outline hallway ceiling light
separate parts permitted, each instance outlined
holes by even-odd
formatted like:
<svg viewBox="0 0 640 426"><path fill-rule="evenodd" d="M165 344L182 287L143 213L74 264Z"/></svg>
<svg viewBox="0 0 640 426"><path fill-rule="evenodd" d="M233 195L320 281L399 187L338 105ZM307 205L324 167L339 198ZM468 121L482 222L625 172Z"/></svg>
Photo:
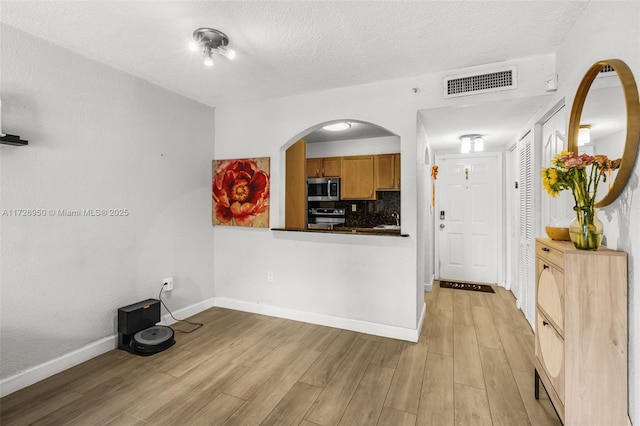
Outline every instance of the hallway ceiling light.
<svg viewBox="0 0 640 426"><path fill-rule="evenodd" d="M460 137L461 143L461 153L466 154L470 152L471 148L471 137L467 135L466 136L462 136Z"/></svg>
<svg viewBox="0 0 640 426"><path fill-rule="evenodd" d="M323 126L324 131L325 130L332 131L342 131L350 128L351 127L351 123L347 122L337 122L339 123L334 123L329 125Z"/></svg>
<svg viewBox="0 0 640 426"><path fill-rule="evenodd" d="M212 53L215 52L231 60L235 58L235 53L232 49L228 48L229 39L223 32L210 28L198 28L193 33L193 41L189 43L189 49L194 52L201 51L204 57L204 65L210 67L214 65Z"/></svg>
<svg viewBox="0 0 640 426"><path fill-rule="evenodd" d="M481 135L473 134L466 135L460 136L461 146L461 153L466 154L470 152L473 142L473 148L474 152L480 152L484 150L484 140Z"/></svg>
<svg viewBox="0 0 640 426"><path fill-rule="evenodd" d="M484 140L481 136L477 136L473 139L474 151L475 152L480 152L484 150Z"/></svg>
<svg viewBox="0 0 640 426"><path fill-rule="evenodd" d="M590 135L590 125L580 125L579 129L578 140L578 146L582 146L591 142Z"/></svg>

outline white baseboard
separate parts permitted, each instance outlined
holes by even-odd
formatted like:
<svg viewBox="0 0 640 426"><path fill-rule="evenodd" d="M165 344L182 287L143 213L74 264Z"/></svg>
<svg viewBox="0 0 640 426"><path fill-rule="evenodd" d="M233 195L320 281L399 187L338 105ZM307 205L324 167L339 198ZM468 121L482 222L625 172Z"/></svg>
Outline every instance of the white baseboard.
<svg viewBox="0 0 640 426"><path fill-rule="evenodd" d="M271 305L267 305L225 298L216 297L216 306L247 312L260 314L315 324L343 329L357 332L413 342L417 342L420 334L418 330L352 319L308 312L279 307Z"/></svg>
<svg viewBox="0 0 640 426"><path fill-rule="evenodd" d="M419 338L424 321L426 313L426 303L423 303L423 304L419 320L417 326L417 330L416 330L418 337Z"/></svg>
<svg viewBox="0 0 640 426"><path fill-rule="evenodd" d="M315 324L349 330L374 335L413 342L417 342L419 337L426 310L424 304L417 329L412 329L351 319L284 308L231 299L214 297L172 312L175 317L186 318L213 307L221 307ZM0 398L5 396L116 348L118 336L114 334L91 343L83 347L54 359L28 369L0 381ZM161 323L170 325L176 322L169 314L164 314Z"/></svg>
<svg viewBox="0 0 640 426"><path fill-rule="evenodd" d="M100 339L74 351L28 369L0 381L0 397L10 394L79 364L116 348L117 348L117 334ZM181 318L185 318L196 314L214 306L215 298L212 298L175 311L174 316ZM171 318L169 314L165 314L162 318L165 324L169 325L176 322Z"/></svg>
<svg viewBox="0 0 640 426"><path fill-rule="evenodd" d="M424 291L431 291L433 288L434 283L435 279L435 275L432 274L431 278L430 283L425 283L424 286Z"/></svg>
<svg viewBox="0 0 640 426"><path fill-rule="evenodd" d="M111 350L117 346L117 336L113 335L91 343L79 349L28 369L0 381L0 398L38 382L65 370Z"/></svg>
<svg viewBox="0 0 640 426"><path fill-rule="evenodd" d="M215 301L215 297L214 297L174 311L172 309L172 313L179 319L187 318L210 308L216 306ZM162 315L160 323L166 325L171 325L176 323L177 321L173 319L169 313Z"/></svg>

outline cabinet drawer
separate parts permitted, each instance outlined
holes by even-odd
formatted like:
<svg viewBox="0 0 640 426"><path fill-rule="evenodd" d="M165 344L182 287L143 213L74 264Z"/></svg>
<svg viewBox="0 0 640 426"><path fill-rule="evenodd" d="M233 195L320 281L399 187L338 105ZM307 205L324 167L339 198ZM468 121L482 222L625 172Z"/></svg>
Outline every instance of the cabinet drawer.
<svg viewBox="0 0 640 426"><path fill-rule="evenodd" d="M536 330L535 353L536 357L544 368L544 372L548 378L563 405L565 401L565 389L564 340L555 330L548 320L541 312L537 312Z"/></svg>
<svg viewBox="0 0 640 426"><path fill-rule="evenodd" d="M560 335L564 336L564 308L565 304L564 297L564 273L545 260L538 257L536 263L536 272L537 276L536 285L536 299L537 305L551 321L554 326Z"/></svg>
<svg viewBox="0 0 640 426"><path fill-rule="evenodd" d="M557 249L538 242L536 245L536 256L541 259L545 261L553 264L563 271L564 269L564 253Z"/></svg>

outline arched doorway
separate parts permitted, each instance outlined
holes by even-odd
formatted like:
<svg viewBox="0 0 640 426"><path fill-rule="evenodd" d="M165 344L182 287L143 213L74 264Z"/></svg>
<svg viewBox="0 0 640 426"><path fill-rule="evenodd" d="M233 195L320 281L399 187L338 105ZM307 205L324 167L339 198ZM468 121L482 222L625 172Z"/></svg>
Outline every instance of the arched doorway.
<svg viewBox="0 0 640 426"><path fill-rule="evenodd" d="M300 133L286 143L282 148L285 159L284 223L287 229L307 229L307 213L308 209L307 190L307 178L333 178L341 179L342 172L349 173L352 167L371 167L371 192L364 196L356 194L349 194L346 199L353 200L373 200L378 197L378 187L383 191L396 191L399 205L400 181L399 165L400 137L384 128L375 124L358 120L342 119L320 123ZM374 155L376 161L381 162L382 166L389 169L392 176L390 184L375 186L373 180ZM348 191L353 180L346 176L344 188ZM354 214L358 212L358 205L349 205L350 213ZM342 130L334 130L329 126L342 124ZM345 197L341 196L332 206L345 201ZM355 158L366 155L366 159ZM370 210L376 208L368 206Z"/></svg>

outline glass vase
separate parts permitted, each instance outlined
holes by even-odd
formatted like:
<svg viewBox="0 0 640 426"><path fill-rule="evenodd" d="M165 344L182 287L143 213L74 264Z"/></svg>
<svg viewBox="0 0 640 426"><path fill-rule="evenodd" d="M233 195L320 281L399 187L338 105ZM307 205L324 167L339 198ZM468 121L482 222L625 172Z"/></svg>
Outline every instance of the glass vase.
<svg viewBox="0 0 640 426"><path fill-rule="evenodd" d="M570 225L569 230L570 238L576 248L586 250L597 250L601 244L603 235L603 227L602 223L597 216L597 209L591 206L581 207L576 206L574 209L576 212L576 217Z"/></svg>

